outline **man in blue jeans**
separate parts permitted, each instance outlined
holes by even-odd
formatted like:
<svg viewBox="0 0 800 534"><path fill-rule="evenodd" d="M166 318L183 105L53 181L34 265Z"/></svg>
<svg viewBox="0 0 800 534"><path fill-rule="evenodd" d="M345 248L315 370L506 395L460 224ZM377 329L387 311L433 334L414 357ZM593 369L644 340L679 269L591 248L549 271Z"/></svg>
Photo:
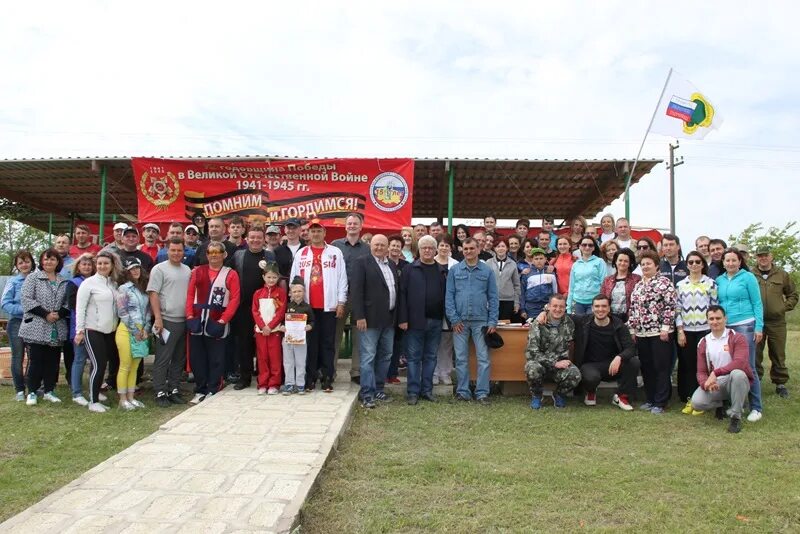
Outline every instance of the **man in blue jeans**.
<svg viewBox="0 0 800 534"><path fill-rule="evenodd" d="M488 405L490 366L489 354L485 339L486 334L495 332L498 319L499 305L497 285L492 270L478 259L479 247L475 239L467 238L462 244L463 261L451 268L448 273L446 288L445 309L447 318L453 328L453 340L455 352L457 380L456 399L469 402L472 398L469 386L469 372L468 365L469 349L468 343L471 335L476 348L477 364L477 376L475 392L475 398L481 405Z"/></svg>
<svg viewBox="0 0 800 534"><path fill-rule="evenodd" d="M416 405L419 399L435 402L433 394L433 376L437 361L437 352L441 337L447 272L447 266L441 265L434 260L437 250L436 240L430 236L422 236L418 242L419 258L403 268L400 280L400 294L398 308L399 329L406 331L408 347L407 401L409 405Z"/></svg>
<svg viewBox="0 0 800 534"><path fill-rule="evenodd" d="M399 289L397 270L387 261L388 241L385 235L375 234L370 242L370 254L356 259L353 266L350 284L352 311L352 317L356 322L360 345L360 396L362 404L365 408L375 408L375 400L387 402L391 399L383 391L391 358L396 320L397 298Z"/></svg>

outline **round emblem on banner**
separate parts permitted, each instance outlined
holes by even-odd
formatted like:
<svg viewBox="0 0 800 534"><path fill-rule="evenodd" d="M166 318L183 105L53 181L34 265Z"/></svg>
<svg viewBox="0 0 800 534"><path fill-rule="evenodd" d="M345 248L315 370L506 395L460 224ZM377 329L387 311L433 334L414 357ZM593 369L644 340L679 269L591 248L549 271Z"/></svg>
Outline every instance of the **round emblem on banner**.
<svg viewBox="0 0 800 534"><path fill-rule="evenodd" d="M141 193L146 199L160 210L165 210L178 199L180 189L178 180L173 173L169 172L157 175L144 172L141 177L139 185Z"/></svg>
<svg viewBox="0 0 800 534"><path fill-rule="evenodd" d="M374 205L380 210L386 212L393 212L398 210L403 207L409 198L410 192L406 181L400 174L393 172L385 172L380 174L375 178L370 186L370 197Z"/></svg>

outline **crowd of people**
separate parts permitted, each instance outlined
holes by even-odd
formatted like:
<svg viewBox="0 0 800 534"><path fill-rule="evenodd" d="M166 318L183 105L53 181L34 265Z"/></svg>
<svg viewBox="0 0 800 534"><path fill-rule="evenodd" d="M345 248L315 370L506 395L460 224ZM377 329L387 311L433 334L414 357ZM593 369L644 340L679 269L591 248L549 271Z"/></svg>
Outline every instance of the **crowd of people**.
<svg viewBox="0 0 800 534"><path fill-rule="evenodd" d="M103 247L92 242L88 226L77 225L73 240L62 234L36 258L24 249L14 256L15 275L3 290L2 307L11 316L8 325L16 399L34 406L38 401L61 402L55 393L62 356L73 401L95 412L106 412L108 395L115 390L120 409L133 410L145 407L135 396L142 377L142 358L153 353L152 380L157 406L185 403L179 386L188 365L194 384L193 405L211 397L231 382L238 391L249 387L255 378L257 395L289 395L332 390L343 336L352 329L351 378L360 385L359 401L367 409L390 400L384 385L399 382L398 369L407 365L407 403L434 402L433 385L450 384L455 370L455 399L489 405L490 349L502 342L498 324L530 323L524 371L531 391L531 409L542 409L544 388L552 381L554 406L565 407L569 393L580 392L586 405L596 405L596 389L601 381L618 381L612 404L630 412L640 372L644 383L644 410L662 414L671 400L673 368L677 365L677 394L683 413L697 415L713 408L730 418L729 430L738 433L746 405L750 423L762 418L763 350L768 347L770 376L779 397L788 398L785 317L799 298L790 276L775 264L769 248L758 248L750 265L747 247L701 236L686 254L677 235L664 234L657 244L650 237L633 238L628 220L605 214L596 228L578 216L557 233L552 219L544 218L539 232L531 232L531 221L521 218L510 232L498 231L495 217L487 216L477 231L458 224L449 235L441 223L404 227L394 234L362 234L363 216L353 212L345 218L345 237L328 242L321 221L290 219L281 227L197 216L187 226L172 222L164 239L157 224L114 224L113 242ZM471 338L478 368L472 384L467 365ZM83 389L85 362L91 363L87 389ZM26 377L21 367L25 350L29 361Z"/></svg>

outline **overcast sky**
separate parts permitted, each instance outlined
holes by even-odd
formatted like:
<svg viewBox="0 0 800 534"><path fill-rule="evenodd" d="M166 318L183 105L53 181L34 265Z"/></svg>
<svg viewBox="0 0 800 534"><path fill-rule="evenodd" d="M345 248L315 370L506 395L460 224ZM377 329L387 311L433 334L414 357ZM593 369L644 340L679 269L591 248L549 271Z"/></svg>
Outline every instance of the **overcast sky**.
<svg viewBox="0 0 800 534"><path fill-rule="evenodd" d="M677 168L677 230L686 241L702 233L725 237L758 220L777 227L797 218L800 137L798 5L788 2L622 2L230 2L20 2L6 5L0 27L0 158L84 156L189 155L390 156L520 158L634 158L670 66L692 81L715 105L726 122L702 141L682 141L679 151L686 163ZM662 163L632 190L632 224L668 228L668 172ZM650 134L642 157L667 159L669 138ZM619 199L609 207L617 217L625 212Z"/></svg>

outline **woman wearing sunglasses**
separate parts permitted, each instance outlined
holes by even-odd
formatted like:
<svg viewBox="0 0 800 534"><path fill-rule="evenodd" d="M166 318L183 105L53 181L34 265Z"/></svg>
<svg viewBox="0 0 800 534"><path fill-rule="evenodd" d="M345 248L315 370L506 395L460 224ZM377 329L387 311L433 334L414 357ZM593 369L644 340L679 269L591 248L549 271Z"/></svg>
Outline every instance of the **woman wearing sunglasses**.
<svg viewBox="0 0 800 534"><path fill-rule="evenodd" d="M571 267L567 301L567 313L573 313L581 315L590 313L592 300L600 291L603 282L606 276L606 264L599 256L596 241L591 236L585 235L579 242L580 257Z"/></svg>
<svg viewBox="0 0 800 534"><path fill-rule="evenodd" d="M676 318L675 319L679 349L678 356L677 389L680 400L686 404L681 413L698 415L703 413L692 409L691 398L698 385L697 380L697 345L710 330L707 319L707 311L709 306L718 304L718 291L716 282L707 275L708 263L698 251L691 251L685 259L690 275L676 284L677 298Z"/></svg>

